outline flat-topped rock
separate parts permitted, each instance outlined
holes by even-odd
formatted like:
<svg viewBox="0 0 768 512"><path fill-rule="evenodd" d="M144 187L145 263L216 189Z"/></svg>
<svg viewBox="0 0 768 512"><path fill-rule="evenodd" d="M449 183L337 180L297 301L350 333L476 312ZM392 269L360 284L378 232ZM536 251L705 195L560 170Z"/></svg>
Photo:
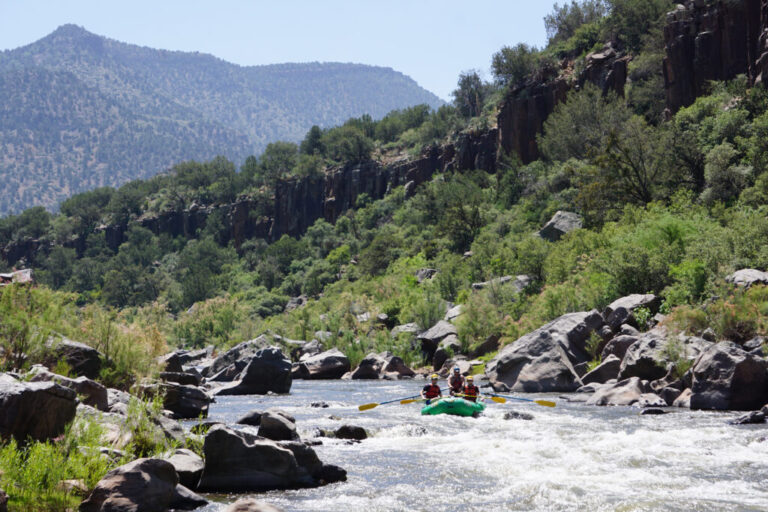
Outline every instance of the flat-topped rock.
<svg viewBox="0 0 768 512"><path fill-rule="evenodd" d="M741 269L726 277L726 281L737 286L748 288L756 284L768 284L768 273L754 269Z"/></svg>
<svg viewBox="0 0 768 512"><path fill-rule="evenodd" d="M582 227L583 223L581 216L575 213L564 211L557 211L547 224L539 231L539 236L546 240L553 242L558 240L565 234Z"/></svg>

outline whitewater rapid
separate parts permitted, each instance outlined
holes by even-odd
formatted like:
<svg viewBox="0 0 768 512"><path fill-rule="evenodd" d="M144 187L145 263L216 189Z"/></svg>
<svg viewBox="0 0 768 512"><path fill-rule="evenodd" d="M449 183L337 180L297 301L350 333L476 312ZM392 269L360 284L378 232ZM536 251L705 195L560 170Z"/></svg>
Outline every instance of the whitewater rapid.
<svg viewBox="0 0 768 512"><path fill-rule="evenodd" d="M314 447L322 461L346 468L348 482L310 489L249 494L289 511L489 511L723 511L768 511L768 426L728 426L727 422L738 414L670 409L670 414L641 416L638 409L626 407L596 407L570 403L551 395L543 397L557 402L555 409L522 402L489 403L482 417L420 416L420 405L382 405L366 412L358 412L357 405L417 394L423 381L294 381L290 396L219 397L211 407L209 418L231 424L248 411L277 407L294 416L302 439L311 438L316 428L335 429L345 423L364 427L372 437L357 444L323 437L323 445ZM208 496L215 502L200 511L216 512L243 495ZM511 410L533 414L534 420L504 419L504 413ZM311 402L327 402L328 408L310 407Z"/></svg>

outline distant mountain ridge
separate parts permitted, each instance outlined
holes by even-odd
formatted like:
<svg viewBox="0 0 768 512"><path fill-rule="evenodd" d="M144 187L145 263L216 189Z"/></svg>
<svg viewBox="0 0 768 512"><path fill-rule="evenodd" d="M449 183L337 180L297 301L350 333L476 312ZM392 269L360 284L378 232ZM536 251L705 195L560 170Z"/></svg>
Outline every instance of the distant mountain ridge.
<svg viewBox="0 0 768 512"><path fill-rule="evenodd" d="M0 53L0 88L4 99L0 107L0 177L5 185L0 195L0 214L12 213L34 205L52 207L71 194L101 185L117 185L131 179L149 177L184 159L206 160L220 154L238 162L276 140L300 140L312 125L331 126L366 113L377 119L393 109L424 103L437 108L443 102L410 78L392 69L355 64L329 63L288 64L242 67L210 55L150 49L103 38L75 25L65 25L33 44Z"/></svg>

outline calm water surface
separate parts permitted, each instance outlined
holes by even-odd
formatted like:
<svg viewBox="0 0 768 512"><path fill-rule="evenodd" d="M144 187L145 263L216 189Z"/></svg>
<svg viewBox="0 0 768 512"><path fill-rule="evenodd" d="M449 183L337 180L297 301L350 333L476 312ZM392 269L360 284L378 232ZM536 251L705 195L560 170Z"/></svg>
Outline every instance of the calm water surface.
<svg viewBox="0 0 768 512"><path fill-rule="evenodd" d="M582 510L589 511L768 511L768 428L761 426L730 426L725 423L737 414L679 411L659 416L640 416L637 409L622 407L595 407L568 403L553 396L544 397L558 402L554 409L521 402L489 403L483 417L421 416L419 404L390 404L360 413L358 405L417 394L424 382L294 381L290 396L219 397L210 410L209 418L232 424L247 411L279 407L295 417L302 438L309 438L315 428L333 429L345 423L366 427L372 437L356 445L328 439L315 448L322 461L346 468L349 481L313 489L253 494L288 511L505 511L509 510L558 511ZM200 511L215 512L239 496L208 496L217 502ZM505 412L513 410L534 414L532 421L502 419ZM314 401L326 401L330 408L310 408Z"/></svg>

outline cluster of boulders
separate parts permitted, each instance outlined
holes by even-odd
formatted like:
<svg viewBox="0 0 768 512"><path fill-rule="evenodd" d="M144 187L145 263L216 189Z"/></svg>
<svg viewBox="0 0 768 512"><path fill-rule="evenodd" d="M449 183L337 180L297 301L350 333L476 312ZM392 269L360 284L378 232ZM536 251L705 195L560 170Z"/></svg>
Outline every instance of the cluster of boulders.
<svg viewBox="0 0 768 512"><path fill-rule="evenodd" d="M495 391L530 392L578 392L566 398L594 405L630 405L644 408L674 406L695 409L736 410L757 410L768 402L768 362L763 351L764 339L758 338L741 343L717 339L710 329L697 336L671 333L663 324L664 317L658 313L659 298L650 294L636 294L618 299L601 312L596 310L566 314L505 346L486 367L486 376ZM748 286L765 278L754 271L741 271L729 277L729 281L741 286ZM595 348L601 363L591 368Z"/></svg>

